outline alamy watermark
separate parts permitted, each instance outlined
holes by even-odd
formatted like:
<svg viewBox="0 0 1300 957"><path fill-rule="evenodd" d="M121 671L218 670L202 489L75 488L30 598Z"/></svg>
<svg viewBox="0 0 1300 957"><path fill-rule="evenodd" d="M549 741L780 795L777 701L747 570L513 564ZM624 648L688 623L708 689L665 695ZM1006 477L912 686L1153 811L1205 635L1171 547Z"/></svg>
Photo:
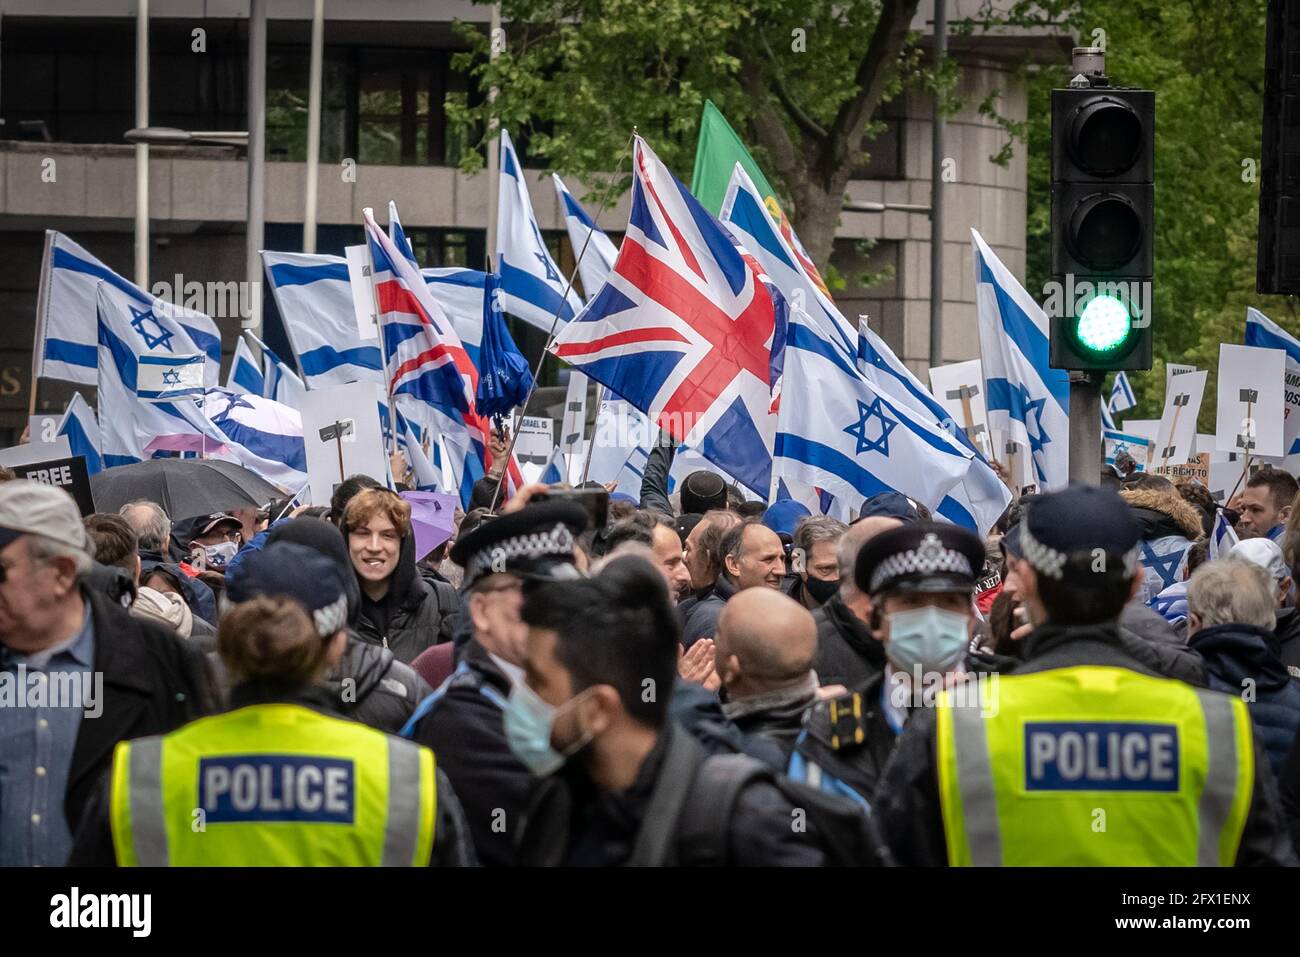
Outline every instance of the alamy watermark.
<svg viewBox="0 0 1300 957"><path fill-rule="evenodd" d="M209 281L185 280L182 274L176 273L171 281L161 280L154 283L150 290L154 296L177 307L200 312L214 319L250 319L254 314L254 307L261 299L262 294L261 281Z"/></svg>

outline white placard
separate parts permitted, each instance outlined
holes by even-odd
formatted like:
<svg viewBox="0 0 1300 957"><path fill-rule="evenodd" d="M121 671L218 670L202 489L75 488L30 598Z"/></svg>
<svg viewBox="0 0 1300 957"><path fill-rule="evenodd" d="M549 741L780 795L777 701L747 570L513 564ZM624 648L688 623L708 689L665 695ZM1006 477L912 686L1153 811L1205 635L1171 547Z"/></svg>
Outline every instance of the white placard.
<svg viewBox="0 0 1300 957"><path fill-rule="evenodd" d="M0 465L14 467L52 460L71 457L71 451L68 438L64 436L57 436L53 442L31 442L0 451Z"/></svg>
<svg viewBox="0 0 1300 957"><path fill-rule="evenodd" d="M1006 430L994 429L990 433L995 458L1006 470L1009 479L1017 491L1036 484L1033 462L1026 446L1020 443L1009 440Z"/></svg>
<svg viewBox="0 0 1300 957"><path fill-rule="evenodd" d="M381 482L385 481L389 466L383 443L379 414L382 386L373 382L356 382L328 388L307 390L302 399L301 413L312 504L327 505L336 486L344 479L356 474L366 474ZM339 441L329 435L340 423L344 434Z"/></svg>
<svg viewBox="0 0 1300 957"><path fill-rule="evenodd" d="M560 436L558 444L563 452L571 459L582 443L585 434L588 385L588 378L575 369L570 369Z"/></svg>
<svg viewBox="0 0 1300 957"><path fill-rule="evenodd" d="M368 247L364 244L345 247L346 256L353 307L359 335L362 340L378 340L379 333L371 274L371 266Z"/></svg>
<svg viewBox="0 0 1300 957"><path fill-rule="evenodd" d="M57 431L62 415L58 414L29 415L28 436L28 442L49 443L54 442L57 437Z"/></svg>
<svg viewBox="0 0 1300 957"><path fill-rule="evenodd" d="M989 433L984 380L981 360L975 359L969 361L930 368L929 373L932 393L955 423L955 427L964 430L969 439L988 456L992 451Z"/></svg>
<svg viewBox="0 0 1300 957"><path fill-rule="evenodd" d="M590 445L590 440L583 439L573 451L568 460L568 474L567 481L575 487L580 486L583 480L583 473L587 459L587 451Z"/></svg>
<svg viewBox="0 0 1300 957"><path fill-rule="evenodd" d="M536 482L550 461L555 449L554 432L554 420L547 416L518 416L515 426L517 436L514 447L514 456L519 465L521 475L526 483Z"/></svg>
<svg viewBox="0 0 1300 957"><path fill-rule="evenodd" d="M1192 373L1198 370L1194 365L1171 363L1166 363L1165 367L1166 375L1166 391L1168 393L1169 383L1173 376Z"/></svg>
<svg viewBox="0 0 1300 957"><path fill-rule="evenodd" d="M1151 458L1148 470L1153 471L1165 465L1186 463L1192 454L1196 435L1196 425L1208 375L1204 370L1180 375L1171 378L1164 409L1151 451Z"/></svg>
<svg viewBox="0 0 1300 957"><path fill-rule="evenodd" d="M1283 350L1223 343L1220 347L1216 431L1219 450L1248 452L1256 456L1284 456L1284 389L1286 354Z"/></svg>

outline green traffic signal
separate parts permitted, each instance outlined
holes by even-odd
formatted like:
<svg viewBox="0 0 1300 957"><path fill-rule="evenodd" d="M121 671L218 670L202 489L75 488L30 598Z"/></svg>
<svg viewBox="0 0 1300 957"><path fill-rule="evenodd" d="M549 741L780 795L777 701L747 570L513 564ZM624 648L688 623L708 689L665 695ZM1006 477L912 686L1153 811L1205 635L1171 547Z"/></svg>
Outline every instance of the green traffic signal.
<svg viewBox="0 0 1300 957"><path fill-rule="evenodd" d="M1088 301L1078 316L1075 328L1075 338L1080 347L1091 353L1108 354L1118 351L1129 341L1133 334L1132 322L1127 306L1117 297L1106 295L1099 295Z"/></svg>

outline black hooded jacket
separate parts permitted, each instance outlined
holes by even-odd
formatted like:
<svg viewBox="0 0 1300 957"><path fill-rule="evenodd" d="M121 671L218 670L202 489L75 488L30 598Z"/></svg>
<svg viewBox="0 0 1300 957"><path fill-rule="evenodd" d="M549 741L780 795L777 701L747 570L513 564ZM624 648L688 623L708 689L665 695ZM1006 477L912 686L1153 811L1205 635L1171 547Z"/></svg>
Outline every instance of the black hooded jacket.
<svg viewBox="0 0 1300 957"><path fill-rule="evenodd" d="M451 639L453 620L459 612L459 597L451 586L438 587L420 576L415 559L414 535L407 535L402 541L396 568L389 580L389 587L383 597L376 601L369 599L362 591L359 615L354 626L361 638L391 650L400 662L409 663L421 652L432 645ZM349 559L349 568L355 576Z"/></svg>
<svg viewBox="0 0 1300 957"><path fill-rule="evenodd" d="M817 649L813 667L822 685L840 684L847 688L858 688L883 673L885 666L883 644L872 636L866 625L852 612L838 593L812 613L817 629Z"/></svg>
<svg viewBox="0 0 1300 957"><path fill-rule="evenodd" d="M305 545L318 551L336 564L343 573L349 612L349 637L344 654L327 679L327 685L333 692L335 710L341 714L385 732L396 733L407 721L417 705L432 690L409 665L397 660L392 651L357 636L353 630L361 611L361 593L342 534L330 523L316 518L300 517L277 526L268 537L267 544L283 541Z"/></svg>

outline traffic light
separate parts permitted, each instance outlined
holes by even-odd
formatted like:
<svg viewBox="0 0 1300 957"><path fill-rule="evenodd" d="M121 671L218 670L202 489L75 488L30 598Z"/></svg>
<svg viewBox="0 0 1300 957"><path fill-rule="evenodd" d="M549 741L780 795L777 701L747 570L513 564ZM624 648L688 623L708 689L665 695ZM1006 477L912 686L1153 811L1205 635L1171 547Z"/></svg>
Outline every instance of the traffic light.
<svg viewBox="0 0 1300 957"><path fill-rule="evenodd" d="M1276 294L1300 294L1300 3L1283 0L1268 0L1262 129L1257 267L1257 292Z"/></svg>
<svg viewBox="0 0 1300 957"><path fill-rule="evenodd" d="M1044 300L1051 326L1049 362L1053 368L1094 371L1149 369L1152 361L1151 322L1154 222L1154 92L1109 87L1098 77L1089 85L1052 90L1051 268L1054 288Z"/></svg>

